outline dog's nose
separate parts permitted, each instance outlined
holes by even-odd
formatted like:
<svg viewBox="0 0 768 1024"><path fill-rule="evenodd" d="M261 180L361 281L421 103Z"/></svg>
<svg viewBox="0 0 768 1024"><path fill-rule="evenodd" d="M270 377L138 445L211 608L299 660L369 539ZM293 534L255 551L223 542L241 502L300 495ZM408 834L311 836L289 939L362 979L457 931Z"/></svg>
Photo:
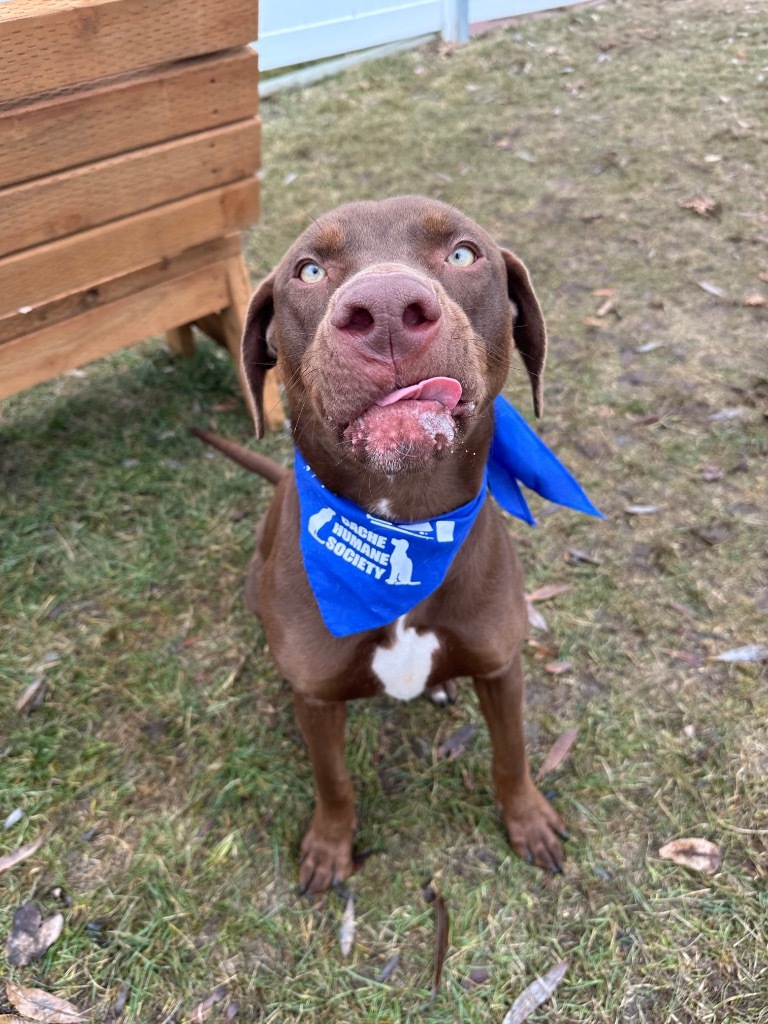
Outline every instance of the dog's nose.
<svg viewBox="0 0 768 1024"><path fill-rule="evenodd" d="M375 354L396 359L403 358L428 345L435 339L440 327L441 310L437 298L425 282L405 272L382 272L366 274L355 279L340 291L331 318L331 328L346 339Z"/></svg>

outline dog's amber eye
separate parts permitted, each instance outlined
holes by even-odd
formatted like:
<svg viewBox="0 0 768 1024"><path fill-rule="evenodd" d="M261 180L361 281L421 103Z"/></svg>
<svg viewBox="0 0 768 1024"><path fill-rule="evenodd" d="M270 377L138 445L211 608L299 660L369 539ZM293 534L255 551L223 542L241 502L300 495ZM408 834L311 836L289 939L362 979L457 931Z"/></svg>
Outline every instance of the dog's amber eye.
<svg viewBox="0 0 768 1024"><path fill-rule="evenodd" d="M455 267L468 267L476 262L477 257L474 251L468 246L464 245L460 245L453 250L447 258L446 262Z"/></svg>
<svg viewBox="0 0 768 1024"><path fill-rule="evenodd" d="M299 278L306 283L315 283L326 277L326 271L318 265L312 262L306 262L299 270Z"/></svg>

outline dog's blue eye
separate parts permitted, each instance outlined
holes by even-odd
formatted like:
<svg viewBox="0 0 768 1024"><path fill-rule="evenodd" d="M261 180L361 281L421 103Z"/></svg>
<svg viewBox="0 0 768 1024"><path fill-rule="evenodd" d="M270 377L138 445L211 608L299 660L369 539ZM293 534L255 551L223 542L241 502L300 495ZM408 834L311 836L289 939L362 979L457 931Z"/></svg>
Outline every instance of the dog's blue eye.
<svg viewBox="0 0 768 1024"><path fill-rule="evenodd" d="M477 256L471 248L465 245L461 245L456 247L447 258L446 262L456 267L467 267L476 262Z"/></svg>
<svg viewBox="0 0 768 1024"><path fill-rule="evenodd" d="M300 279L306 283L314 283L323 279L326 275L326 271L318 265L309 261L300 268L299 275Z"/></svg>

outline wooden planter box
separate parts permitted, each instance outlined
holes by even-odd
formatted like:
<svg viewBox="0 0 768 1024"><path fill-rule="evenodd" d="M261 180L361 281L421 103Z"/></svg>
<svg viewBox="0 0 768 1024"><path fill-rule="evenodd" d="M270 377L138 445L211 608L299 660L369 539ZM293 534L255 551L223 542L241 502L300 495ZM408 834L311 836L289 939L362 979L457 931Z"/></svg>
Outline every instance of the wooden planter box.
<svg viewBox="0 0 768 1024"><path fill-rule="evenodd" d="M258 34L256 0L4 0L0 8L0 398L162 331L176 351L192 351L191 324L199 325L238 356L243 323L251 288L240 245L239 230L257 219L260 142L257 56L246 44ZM275 381L265 406L282 419Z"/></svg>

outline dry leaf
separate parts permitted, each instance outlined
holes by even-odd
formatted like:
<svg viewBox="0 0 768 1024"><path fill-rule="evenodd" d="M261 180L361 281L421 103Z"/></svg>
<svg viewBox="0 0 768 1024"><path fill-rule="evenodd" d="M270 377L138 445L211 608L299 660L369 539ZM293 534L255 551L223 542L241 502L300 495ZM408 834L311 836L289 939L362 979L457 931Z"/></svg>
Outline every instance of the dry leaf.
<svg viewBox="0 0 768 1024"><path fill-rule="evenodd" d="M650 414L639 416L634 416L630 414L626 414L626 418L630 421L633 426L643 426L652 425L661 422L661 415L657 413L650 413Z"/></svg>
<svg viewBox="0 0 768 1024"><path fill-rule="evenodd" d="M38 945L41 951L38 955L41 956L52 946L64 930L64 914L52 914L46 918L40 926L40 930L37 934Z"/></svg>
<svg viewBox="0 0 768 1024"><path fill-rule="evenodd" d="M6 830L12 827L20 821L21 821L24 816L24 811L20 808L16 808L8 815L3 824L3 829Z"/></svg>
<svg viewBox="0 0 768 1024"><path fill-rule="evenodd" d="M449 918L445 901L441 894L437 894L433 902L435 917L435 954L431 994L433 999L439 990L444 962L447 953L449 937Z"/></svg>
<svg viewBox="0 0 768 1024"><path fill-rule="evenodd" d="M714 215L720 211L720 204L716 201L704 195L699 195L686 200L682 200L678 202L679 207L683 209L690 209L698 215L704 217Z"/></svg>
<svg viewBox="0 0 768 1024"><path fill-rule="evenodd" d="M684 838L669 842L658 850L658 854L662 858L712 876L720 867L722 860L722 855L718 847L708 840L693 838Z"/></svg>
<svg viewBox="0 0 768 1024"><path fill-rule="evenodd" d="M220 985L202 1001L198 1005L193 1012L190 1018L190 1024L201 1024L205 1021L214 1005L226 996L228 990L226 985Z"/></svg>
<svg viewBox="0 0 768 1024"><path fill-rule="evenodd" d="M746 413L746 409L742 407L728 407L708 416L707 419L713 422L718 422L729 421L743 418Z"/></svg>
<svg viewBox="0 0 768 1024"><path fill-rule="evenodd" d="M526 596L526 600L530 602L539 601L546 601L570 590L572 585L565 583L553 583L542 586Z"/></svg>
<svg viewBox="0 0 768 1024"><path fill-rule="evenodd" d="M529 647L533 648L534 652L534 657L539 660L550 659L554 659L558 653L558 648L550 644L546 644L533 639L528 639L527 643Z"/></svg>
<svg viewBox="0 0 768 1024"><path fill-rule="evenodd" d="M387 981L392 974L399 963L400 955L399 953L395 953L387 962L382 969L376 979L377 983L383 983Z"/></svg>
<svg viewBox="0 0 768 1024"><path fill-rule="evenodd" d="M584 317L582 321L584 325L590 328L597 329L602 329L606 326L601 320L595 317Z"/></svg>
<svg viewBox="0 0 768 1024"><path fill-rule="evenodd" d="M346 902L345 908L339 932L339 941L342 954L345 957L349 956L353 947L356 924L355 918L354 899L350 896Z"/></svg>
<svg viewBox="0 0 768 1024"><path fill-rule="evenodd" d="M9 963L14 966L26 966L33 961L41 958L47 950L60 936L64 925L64 917L59 912L43 920L40 908L30 900L15 910L11 929L8 936L6 947L6 956Z"/></svg>
<svg viewBox="0 0 768 1024"><path fill-rule="evenodd" d="M764 644L757 643L731 649L720 654L713 656L711 660L715 660L733 663L741 663L763 661L768 660L768 646Z"/></svg>
<svg viewBox="0 0 768 1024"><path fill-rule="evenodd" d="M697 667L701 665L703 660L701 653L682 650L672 649L667 652L670 658L674 660L679 661L691 667Z"/></svg>
<svg viewBox="0 0 768 1024"><path fill-rule="evenodd" d="M106 1024L114 1024L122 1015L127 1004L130 991L129 985L123 982L120 986L116 997L106 1016Z"/></svg>
<svg viewBox="0 0 768 1024"><path fill-rule="evenodd" d="M705 281L697 281L696 283L702 290L711 295L720 298L726 298L727 292L722 288Z"/></svg>
<svg viewBox="0 0 768 1024"><path fill-rule="evenodd" d="M534 980L518 997L503 1019L502 1024L523 1024L534 1010L544 1003L552 994L565 975L568 965L567 961L561 961L544 975Z"/></svg>
<svg viewBox="0 0 768 1024"><path fill-rule="evenodd" d="M602 561L598 558L582 550L573 548L568 548L564 557L565 560L571 564L585 563L597 566L601 565Z"/></svg>
<svg viewBox="0 0 768 1024"><path fill-rule="evenodd" d="M8 1001L25 1017L33 1021L45 1024L85 1024L86 1018L72 1003L39 989L28 988L6 980L6 990Z"/></svg>
<svg viewBox="0 0 768 1024"><path fill-rule="evenodd" d="M573 664L569 661L566 660L562 661L551 661L545 664L544 669L549 673L555 675L563 674L571 670Z"/></svg>
<svg viewBox="0 0 768 1024"><path fill-rule="evenodd" d="M8 1014L2 1013L0 1016L0 1024L28 1024L28 1022L14 1014Z"/></svg>
<svg viewBox="0 0 768 1024"><path fill-rule="evenodd" d="M690 531L700 539L711 546L714 546L727 540L730 534L729 528L725 525L721 525L708 529L698 528L694 528Z"/></svg>
<svg viewBox="0 0 768 1024"><path fill-rule="evenodd" d="M13 851L0 857L0 873L12 868L34 854L39 849L43 842L43 837L39 837L38 839L30 843L20 847Z"/></svg>
<svg viewBox="0 0 768 1024"><path fill-rule="evenodd" d="M694 620L699 618L693 609L686 605L671 599L667 603L668 607Z"/></svg>
<svg viewBox="0 0 768 1024"><path fill-rule="evenodd" d="M760 293L752 293L744 296L742 301L744 306L751 307L761 307L768 304L768 300Z"/></svg>
<svg viewBox="0 0 768 1024"><path fill-rule="evenodd" d="M474 968L469 971L466 979L462 983L463 988L468 989L485 984L490 980L490 972L485 968Z"/></svg>
<svg viewBox="0 0 768 1024"><path fill-rule="evenodd" d="M630 515L648 515L658 513L664 506L654 505L631 504L624 507L624 511Z"/></svg>
<svg viewBox="0 0 768 1024"><path fill-rule="evenodd" d="M448 760L452 760L459 756L466 748L467 745L476 732L476 726L470 723L460 728L441 744L437 751L438 758L444 758Z"/></svg>
<svg viewBox="0 0 768 1024"><path fill-rule="evenodd" d="M599 288L593 290L591 294L596 297L600 297L609 298L615 296L617 290L613 288Z"/></svg>
<svg viewBox="0 0 768 1024"><path fill-rule="evenodd" d="M540 612L536 608L532 602L528 601L526 603L529 623L532 628L542 631L547 632L549 628L546 620Z"/></svg>
<svg viewBox="0 0 768 1024"><path fill-rule="evenodd" d="M47 692L48 686L44 676L39 676L28 686L17 700L15 705L17 712L22 713L34 710L41 705Z"/></svg>
<svg viewBox="0 0 768 1024"><path fill-rule="evenodd" d="M610 312L614 309L615 302L612 298L608 298L605 302L601 304L595 314L599 318L605 317Z"/></svg>
<svg viewBox="0 0 768 1024"><path fill-rule="evenodd" d="M711 462L707 462L702 466L701 475L702 479L707 482L717 481L723 477L724 473L723 469L715 463Z"/></svg>
<svg viewBox="0 0 768 1024"><path fill-rule="evenodd" d="M578 735L578 730L574 729L568 729L561 734L552 746L546 756L537 774L536 779L538 781L548 774L555 770L565 759L576 740Z"/></svg>
<svg viewBox="0 0 768 1024"><path fill-rule="evenodd" d="M240 407L241 400L238 396L232 396L222 401L211 406L211 410L215 412L228 412Z"/></svg>

